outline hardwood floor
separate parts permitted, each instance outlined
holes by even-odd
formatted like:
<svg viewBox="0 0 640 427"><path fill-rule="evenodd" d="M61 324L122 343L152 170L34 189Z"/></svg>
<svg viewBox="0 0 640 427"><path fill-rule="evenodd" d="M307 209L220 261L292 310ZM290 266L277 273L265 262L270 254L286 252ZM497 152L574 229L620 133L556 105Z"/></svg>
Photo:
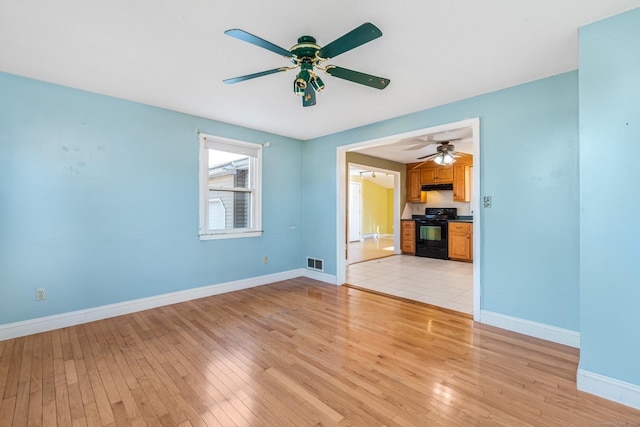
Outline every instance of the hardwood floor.
<svg viewBox="0 0 640 427"><path fill-rule="evenodd" d="M361 241L349 242L348 247L348 264L354 264L375 259L392 256L394 255L394 241L393 237L380 237L378 238L368 238Z"/></svg>
<svg viewBox="0 0 640 427"><path fill-rule="evenodd" d="M304 277L25 337L0 342L0 426L44 425L59 426L106 425L221 426L368 426L495 425L512 426L639 425L640 412L575 390L578 350L475 323L471 319L449 311L344 287L334 287Z"/></svg>

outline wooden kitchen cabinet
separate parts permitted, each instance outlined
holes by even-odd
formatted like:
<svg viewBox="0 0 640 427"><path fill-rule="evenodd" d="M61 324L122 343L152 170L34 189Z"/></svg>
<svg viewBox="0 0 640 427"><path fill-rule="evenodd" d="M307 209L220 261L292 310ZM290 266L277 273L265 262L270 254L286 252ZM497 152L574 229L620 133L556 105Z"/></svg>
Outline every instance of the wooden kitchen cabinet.
<svg viewBox="0 0 640 427"><path fill-rule="evenodd" d="M453 201L467 202L471 202L471 182L472 166L461 162L460 163L456 162L453 167Z"/></svg>
<svg viewBox="0 0 640 427"><path fill-rule="evenodd" d="M401 252L406 254L415 255L416 250L415 246L416 242L415 231L416 233L416 226L415 221L411 220L401 220L401 237L400 242L401 248Z"/></svg>
<svg viewBox="0 0 640 427"><path fill-rule="evenodd" d="M432 166L426 167L421 169L421 184L444 184L453 182L453 165L447 166Z"/></svg>
<svg viewBox="0 0 640 427"><path fill-rule="evenodd" d="M421 202L421 169L407 169L407 193L406 197L408 202Z"/></svg>
<svg viewBox="0 0 640 427"><path fill-rule="evenodd" d="M453 201L471 202L472 174L473 156L462 153L460 155L452 165L442 166L438 165L433 162L422 162L407 164L406 167L407 183L406 201L415 203L418 202L425 202L421 190L423 185L436 184L453 184Z"/></svg>
<svg viewBox="0 0 640 427"><path fill-rule="evenodd" d="M472 262L473 258L473 223L457 222L450 222L448 225L448 255L450 259L455 260Z"/></svg>

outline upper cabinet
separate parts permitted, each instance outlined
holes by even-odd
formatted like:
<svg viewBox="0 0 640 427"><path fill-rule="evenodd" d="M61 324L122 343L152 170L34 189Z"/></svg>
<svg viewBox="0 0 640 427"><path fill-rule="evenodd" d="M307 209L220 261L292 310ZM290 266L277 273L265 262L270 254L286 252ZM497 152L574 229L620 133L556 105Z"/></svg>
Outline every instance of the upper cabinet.
<svg viewBox="0 0 640 427"><path fill-rule="evenodd" d="M453 201L467 202L471 202L472 176L472 168L473 160L472 156L462 156L456 160L456 161L453 165Z"/></svg>
<svg viewBox="0 0 640 427"><path fill-rule="evenodd" d="M471 199L473 156L469 155L461 155L452 165L440 166L432 162L407 164L407 202L421 202L421 189L422 185L436 184L453 184L453 201L469 202Z"/></svg>
<svg viewBox="0 0 640 427"><path fill-rule="evenodd" d="M422 184L445 184L453 182L453 169L452 165L444 166L438 166L429 161L430 165L421 169L421 180Z"/></svg>
<svg viewBox="0 0 640 427"><path fill-rule="evenodd" d="M408 202L421 202L421 169L413 169L407 168L407 193L406 197Z"/></svg>

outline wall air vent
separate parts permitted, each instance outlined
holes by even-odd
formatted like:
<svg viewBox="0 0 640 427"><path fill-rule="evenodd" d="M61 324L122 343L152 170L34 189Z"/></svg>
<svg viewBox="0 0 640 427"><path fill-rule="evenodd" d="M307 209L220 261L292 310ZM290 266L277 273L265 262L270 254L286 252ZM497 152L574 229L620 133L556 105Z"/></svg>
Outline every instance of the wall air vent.
<svg viewBox="0 0 640 427"><path fill-rule="evenodd" d="M323 272L324 268L323 267L323 260L309 257L307 257L307 268L313 270Z"/></svg>

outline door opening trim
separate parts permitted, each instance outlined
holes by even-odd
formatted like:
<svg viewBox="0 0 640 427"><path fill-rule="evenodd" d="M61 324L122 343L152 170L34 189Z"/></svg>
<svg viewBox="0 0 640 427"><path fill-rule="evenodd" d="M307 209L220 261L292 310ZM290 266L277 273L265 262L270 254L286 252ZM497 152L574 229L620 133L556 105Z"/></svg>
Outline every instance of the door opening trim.
<svg viewBox="0 0 640 427"><path fill-rule="evenodd" d="M473 230L473 314L474 320L479 321L481 308L481 264L482 254L481 249L482 228L480 204L481 196L481 179L480 125L480 119L478 117L407 132L385 137L355 143L337 147L336 152L337 175L336 204L337 208L336 217L337 246L336 251L336 285L343 285L346 280L346 201L348 177L346 153L361 148L388 144L395 141L431 133L443 132L458 129L464 127L472 127L473 136L473 192L471 204L474 225ZM396 217L399 222L400 203L399 198L400 191L396 191L398 200L394 202L394 212L398 211ZM395 185L404 185L398 178ZM399 231L399 224L394 227Z"/></svg>

